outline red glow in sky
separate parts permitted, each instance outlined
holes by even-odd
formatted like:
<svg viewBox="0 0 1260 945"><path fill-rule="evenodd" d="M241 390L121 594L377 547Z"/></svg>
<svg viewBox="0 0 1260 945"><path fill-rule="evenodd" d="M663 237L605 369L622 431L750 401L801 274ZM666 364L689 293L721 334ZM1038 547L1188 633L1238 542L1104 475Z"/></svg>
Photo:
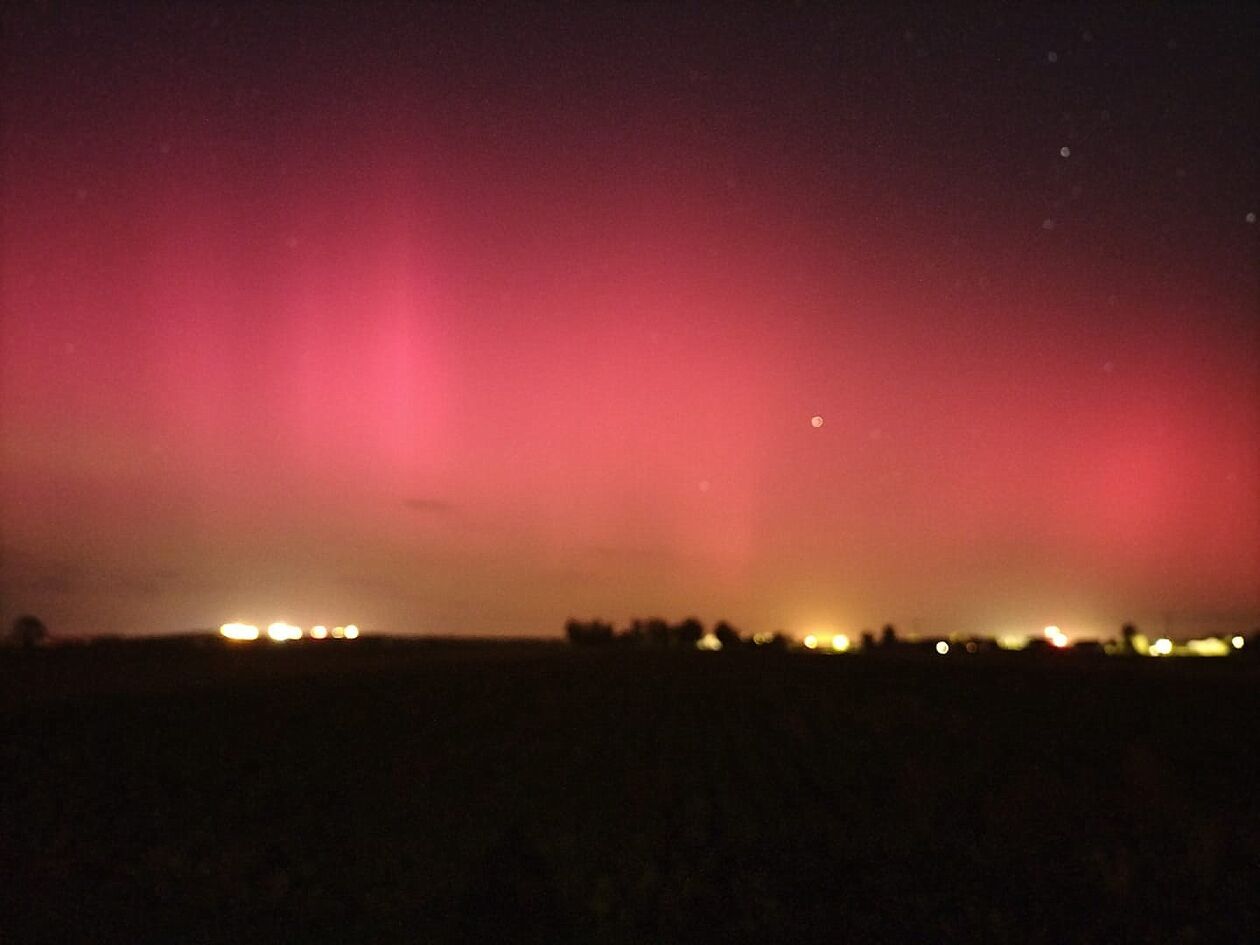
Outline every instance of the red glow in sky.
<svg viewBox="0 0 1260 945"><path fill-rule="evenodd" d="M857 630L889 621L939 630L1104 632L1171 611L1174 633L1260 620L1260 332L1257 322L1254 78L1237 86L1246 38L1171 12L1153 25L1046 23L975 30L858 17L826 31L813 22L722 23L659 11L578 14L393 11L363 22L345 9L251 13L207 7L110 19L89 11L15 14L8 26L0 379L3 616L34 611L60 633L169 631L241 619L357 624L400 633L558 634L567 615L724 617L749 630ZM1131 85L1110 78L1112 61L1130 64Z"/></svg>

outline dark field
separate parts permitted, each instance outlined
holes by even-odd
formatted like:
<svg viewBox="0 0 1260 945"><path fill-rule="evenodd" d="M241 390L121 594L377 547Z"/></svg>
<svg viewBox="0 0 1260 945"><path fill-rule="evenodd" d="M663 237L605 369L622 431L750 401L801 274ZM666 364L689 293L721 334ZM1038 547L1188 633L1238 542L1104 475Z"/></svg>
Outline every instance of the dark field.
<svg viewBox="0 0 1260 945"><path fill-rule="evenodd" d="M1245 942L1260 928L1259 667L1251 660L820 657L793 654L578 651L555 645L393 645L369 640L346 645L281 648L152 644L0 655L2 941L591 942L595 943L812 942Z"/></svg>

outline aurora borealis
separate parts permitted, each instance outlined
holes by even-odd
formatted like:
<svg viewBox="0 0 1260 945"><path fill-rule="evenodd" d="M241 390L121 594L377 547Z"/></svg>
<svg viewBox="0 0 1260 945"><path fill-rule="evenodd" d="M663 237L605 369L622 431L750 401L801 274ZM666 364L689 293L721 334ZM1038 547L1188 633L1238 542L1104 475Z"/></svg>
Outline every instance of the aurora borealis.
<svg viewBox="0 0 1260 945"><path fill-rule="evenodd" d="M1069 634L1112 633L1122 620L1170 620L1173 634L1260 621L1260 283L1257 265L1257 14L1241 5L1125 12L978 6L969 13L642 7L503 8L174 4L114 9L33 5L6 10L0 352L0 584L6 620L29 610L62 634L167 632L239 619L347 622L398 633L558 634L567 615L700 617L754 629L858 631L881 623L998 633L1061 625Z"/></svg>

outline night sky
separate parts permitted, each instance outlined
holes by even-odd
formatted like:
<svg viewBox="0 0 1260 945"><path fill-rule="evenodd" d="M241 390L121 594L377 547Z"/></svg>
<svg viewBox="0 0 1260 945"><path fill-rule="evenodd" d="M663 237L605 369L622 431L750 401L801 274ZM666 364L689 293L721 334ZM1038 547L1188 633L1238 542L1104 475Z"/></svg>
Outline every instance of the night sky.
<svg viewBox="0 0 1260 945"><path fill-rule="evenodd" d="M1260 186L1256 172L1260 7L1250 4L914 9L663 7L454 8L190 3L131 7L6 4L4 19L2 317L0 325L0 602L5 620L33 611L57 634L151 633L282 618L404 633L559 634L566 616L727 618L746 631L858 631L891 621L908 631L1028 632L1056 622L1071 636L1114 633L1124 619L1182 636L1260 622Z"/></svg>

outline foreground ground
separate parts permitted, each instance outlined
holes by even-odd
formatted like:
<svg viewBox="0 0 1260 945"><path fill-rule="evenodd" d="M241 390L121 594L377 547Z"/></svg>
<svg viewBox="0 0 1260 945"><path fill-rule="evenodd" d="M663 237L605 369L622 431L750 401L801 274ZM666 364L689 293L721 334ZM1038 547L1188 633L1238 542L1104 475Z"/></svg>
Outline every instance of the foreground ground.
<svg viewBox="0 0 1260 945"><path fill-rule="evenodd" d="M595 943L810 942L1243 942L1260 926L1259 675L1255 661L943 659L586 651L543 645L394 646L362 640L335 648L127 646L9 655L0 665L0 875L5 876L0 941L591 942Z"/></svg>

